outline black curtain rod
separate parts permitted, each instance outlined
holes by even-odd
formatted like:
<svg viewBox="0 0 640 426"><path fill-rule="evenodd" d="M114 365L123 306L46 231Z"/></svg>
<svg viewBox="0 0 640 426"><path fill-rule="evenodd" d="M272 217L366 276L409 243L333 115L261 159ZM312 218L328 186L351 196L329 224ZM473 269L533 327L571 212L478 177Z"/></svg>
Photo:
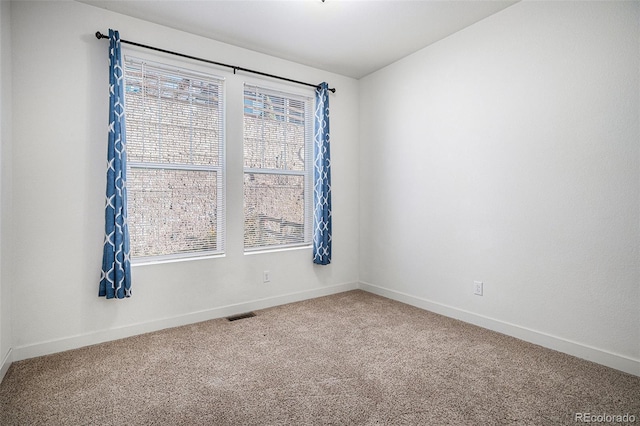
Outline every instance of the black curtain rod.
<svg viewBox="0 0 640 426"><path fill-rule="evenodd" d="M124 43L152 50L182 57L212 64L233 69L234 75L237 71L241 71L286 81L302 85L318 88L320 85L308 83L287 78L250 69L238 66L232 65L197 57L146 45L122 39L120 39L121 43ZM96 39L107 39L110 37L98 31L95 33ZM336 89L334 88L329 88L328 90L335 94Z"/></svg>

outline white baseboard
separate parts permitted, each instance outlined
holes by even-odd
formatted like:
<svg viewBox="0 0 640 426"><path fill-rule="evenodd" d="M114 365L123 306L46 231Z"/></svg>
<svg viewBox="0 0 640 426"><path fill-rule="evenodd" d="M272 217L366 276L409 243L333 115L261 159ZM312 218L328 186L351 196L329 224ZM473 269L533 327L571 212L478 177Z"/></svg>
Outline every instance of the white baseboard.
<svg viewBox="0 0 640 426"><path fill-rule="evenodd" d="M124 338L155 331L233 315L357 289L362 290L488 329L548 348L613 368L640 377L640 360L630 358L530 329L404 293L363 282L359 283L347 283L321 288L285 294L191 313L175 317L63 338L10 349L0 365L0 382L8 370L12 362Z"/></svg>
<svg viewBox="0 0 640 426"><path fill-rule="evenodd" d="M133 336L165 329L238 314L285 304L358 289L358 283L352 282L320 288L291 293L200 311L179 316L111 329L104 330L13 348L13 360L17 361L21 360L55 353Z"/></svg>
<svg viewBox="0 0 640 426"><path fill-rule="evenodd" d="M411 295L360 281L359 288L365 291L427 310L439 314L456 319L523 340L535 344L622 371L633 375L640 376L640 360L627 357L538 331L449 306Z"/></svg>
<svg viewBox="0 0 640 426"><path fill-rule="evenodd" d="M0 365L0 383L1 383L5 376L8 370L11 365L13 360L12 349L9 349L9 350L6 355L2 361Z"/></svg>

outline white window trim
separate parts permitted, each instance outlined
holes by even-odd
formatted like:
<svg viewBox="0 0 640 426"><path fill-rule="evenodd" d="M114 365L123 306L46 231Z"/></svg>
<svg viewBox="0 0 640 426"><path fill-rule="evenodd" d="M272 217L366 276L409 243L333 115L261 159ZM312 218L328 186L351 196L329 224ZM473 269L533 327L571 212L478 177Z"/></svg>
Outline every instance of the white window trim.
<svg viewBox="0 0 640 426"><path fill-rule="evenodd" d="M314 108L315 93L312 88L306 88L258 79L248 78L242 84L242 116L244 120L244 91L247 85L268 91L281 93L283 97L298 97L307 99L309 103L309 129L304 130L310 134L309 141L308 155L305 159L305 172L272 169L252 168L243 168L243 183L245 173L290 175L305 176L304 238L309 241L296 243L254 247L243 247L244 254L249 255L312 248L313 240L313 175L314 133ZM245 221L243 208L243 231ZM244 146L244 128L242 141Z"/></svg>
<svg viewBox="0 0 640 426"><path fill-rule="evenodd" d="M157 55L149 55L146 50L142 51L132 48L123 48L124 63L130 58L159 66L165 68L174 68L194 74L201 74L207 78L214 78L222 81L222 95L224 100L221 109L221 120L223 124L221 130L222 142L220 148L221 164L217 166L189 165L180 165L169 163L160 163L127 161L127 171L134 168L215 171L221 180L217 194L217 229L225 231L217 234L217 247L222 246L222 250L206 250L194 252L147 256L131 256L131 266L147 265L226 257L227 242L226 216L227 204L226 195L227 181L226 158L226 127L227 89L226 78L211 67L207 67L194 61L186 61L176 60L173 56Z"/></svg>

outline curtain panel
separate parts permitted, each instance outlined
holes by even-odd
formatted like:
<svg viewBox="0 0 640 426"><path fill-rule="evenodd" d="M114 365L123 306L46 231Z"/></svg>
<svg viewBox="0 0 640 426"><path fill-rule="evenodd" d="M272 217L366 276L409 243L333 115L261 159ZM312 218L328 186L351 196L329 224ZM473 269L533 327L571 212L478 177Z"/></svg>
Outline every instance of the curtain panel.
<svg viewBox="0 0 640 426"><path fill-rule="evenodd" d="M322 265L326 265L331 262L332 244L331 184L330 140L329 127L329 109L328 84L324 81L316 90L315 126L314 131L314 189L313 198L314 208L313 262Z"/></svg>
<svg viewBox="0 0 640 426"><path fill-rule="evenodd" d="M105 211L105 231L102 270L99 288L99 296L109 299L114 298L120 299L131 296L130 256L129 237L127 221L126 176L126 142L124 96L124 70L122 64L122 58L119 32L109 29L109 114L107 177Z"/></svg>

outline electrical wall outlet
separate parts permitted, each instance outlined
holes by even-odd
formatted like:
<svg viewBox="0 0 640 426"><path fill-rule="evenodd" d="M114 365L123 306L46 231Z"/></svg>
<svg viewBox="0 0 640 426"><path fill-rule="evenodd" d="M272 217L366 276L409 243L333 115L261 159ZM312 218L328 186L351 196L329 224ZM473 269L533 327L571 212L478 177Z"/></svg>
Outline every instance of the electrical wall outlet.
<svg viewBox="0 0 640 426"><path fill-rule="evenodd" d="M271 278L270 271L266 270L264 271L263 272L263 283L267 283L270 282L270 276Z"/></svg>
<svg viewBox="0 0 640 426"><path fill-rule="evenodd" d="M483 294L483 282L479 281L474 281L473 290L474 294L477 295L482 296Z"/></svg>

